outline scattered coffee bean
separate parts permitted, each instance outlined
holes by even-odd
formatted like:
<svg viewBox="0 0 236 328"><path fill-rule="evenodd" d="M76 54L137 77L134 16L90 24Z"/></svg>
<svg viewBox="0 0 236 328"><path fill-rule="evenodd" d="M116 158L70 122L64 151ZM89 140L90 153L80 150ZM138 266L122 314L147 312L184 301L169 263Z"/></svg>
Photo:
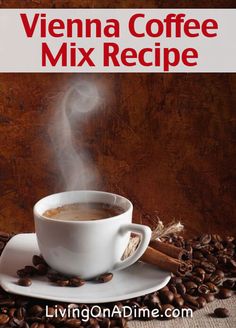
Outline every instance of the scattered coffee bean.
<svg viewBox="0 0 236 328"><path fill-rule="evenodd" d="M0 240L0 251L3 250L4 246L5 248L5 243L4 242Z"/></svg>
<svg viewBox="0 0 236 328"><path fill-rule="evenodd" d="M194 270L193 274L194 274L201 278L202 282L205 278L205 275L206 273L204 269L199 267L196 267Z"/></svg>
<svg viewBox="0 0 236 328"><path fill-rule="evenodd" d="M169 290L167 291L160 291L160 299L162 303L167 304L171 304L174 299L174 293L173 293Z"/></svg>
<svg viewBox="0 0 236 328"><path fill-rule="evenodd" d="M206 245L210 243L211 239L211 235L207 234L202 234L204 235L200 236L199 241L201 244Z"/></svg>
<svg viewBox="0 0 236 328"><path fill-rule="evenodd" d="M159 297L154 293L155 294L149 294L145 296L143 301L144 305L151 309L158 308L160 309L160 306L161 302ZM137 307L137 303L136 306L137 308L139 305Z"/></svg>
<svg viewBox="0 0 236 328"><path fill-rule="evenodd" d="M211 273L215 271L216 270L215 265L211 263L206 261L202 261L200 264L202 268L207 272L205 273Z"/></svg>
<svg viewBox="0 0 236 328"><path fill-rule="evenodd" d="M70 279L69 282L69 286L74 287L79 287L84 285L85 283L85 281L78 277L74 277Z"/></svg>
<svg viewBox="0 0 236 328"><path fill-rule="evenodd" d="M69 280L65 279L66 280L61 279L59 280L58 280L54 283L57 283L55 284L61 287L64 287L69 286L70 282Z"/></svg>
<svg viewBox="0 0 236 328"><path fill-rule="evenodd" d="M207 302L205 298L201 296L197 298L197 301L199 305L199 308L202 308L206 306Z"/></svg>
<svg viewBox="0 0 236 328"><path fill-rule="evenodd" d="M197 300L195 296L194 298L192 295L185 294L183 297L184 300L186 305L190 306L193 310L199 308L199 305Z"/></svg>
<svg viewBox="0 0 236 328"><path fill-rule="evenodd" d="M32 259L32 262L34 266L36 266L40 264L42 264L46 265L46 263L44 259L40 256L36 255L34 255Z"/></svg>
<svg viewBox="0 0 236 328"><path fill-rule="evenodd" d="M47 274L48 270L48 266L44 264L40 263L42 264L38 264L36 267L38 276L39 275L43 275L42 276Z"/></svg>
<svg viewBox="0 0 236 328"><path fill-rule="evenodd" d="M182 283L178 283L177 282L176 287L177 290L180 295L184 295L186 292L186 288L184 284Z"/></svg>
<svg viewBox="0 0 236 328"><path fill-rule="evenodd" d="M105 283L110 281L111 279L112 281L113 275L112 273L106 273L101 275L96 279L96 280L101 283Z"/></svg>
<svg viewBox="0 0 236 328"><path fill-rule="evenodd" d="M207 303L212 302L215 300L215 297L213 293L210 293L202 295L206 300Z"/></svg>
<svg viewBox="0 0 236 328"><path fill-rule="evenodd" d="M175 309L173 305L171 304L165 304L164 306L163 304L162 311L162 315L164 315L162 318L165 319L172 319L172 311ZM168 313L168 318L166 315L165 317L165 313Z"/></svg>
<svg viewBox="0 0 236 328"><path fill-rule="evenodd" d="M210 289L209 288L206 284L203 284L199 286L197 290L200 295L205 294L206 294L210 293Z"/></svg>
<svg viewBox="0 0 236 328"><path fill-rule="evenodd" d="M184 284L186 288L187 293L191 295L193 295L198 287L198 286L195 282L191 281L187 281L189 282L185 282Z"/></svg>
<svg viewBox="0 0 236 328"><path fill-rule="evenodd" d="M210 282L207 282L206 285L209 289L210 292L213 293L217 293L219 291L218 287L214 284Z"/></svg>
<svg viewBox="0 0 236 328"><path fill-rule="evenodd" d="M177 290L175 285L174 284L170 284L169 286L169 290L174 294L177 294Z"/></svg>
<svg viewBox="0 0 236 328"><path fill-rule="evenodd" d="M211 282L215 284L217 286L221 284L223 280L223 278L218 274L214 273L214 275L213 273L209 279L209 282Z"/></svg>
<svg viewBox="0 0 236 328"><path fill-rule="evenodd" d="M8 323L9 319L10 319L8 315L4 314L0 314L0 325L4 325Z"/></svg>
<svg viewBox="0 0 236 328"><path fill-rule="evenodd" d="M30 279L26 277L24 278L20 278L18 281L18 285L22 286L27 287L31 286L32 282L31 279Z"/></svg>
<svg viewBox="0 0 236 328"><path fill-rule="evenodd" d="M35 305L30 308L29 309L29 313L32 315L38 316L42 313L44 309L39 305Z"/></svg>
<svg viewBox="0 0 236 328"><path fill-rule="evenodd" d="M224 318L229 317L230 313L229 315L229 310L225 308L216 308L214 311L215 316L219 318Z"/></svg>
<svg viewBox="0 0 236 328"><path fill-rule="evenodd" d="M219 276L219 277L223 279L225 276L224 272L221 270L217 269L214 274Z"/></svg>
<svg viewBox="0 0 236 328"><path fill-rule="evenodd" d="M54 282L55 282L63 278L60 274L54 272L54 273L51 272L47 274L47 277L49 281Z"/></svg>
<svg viewBox="0 0 236 328"><path fill-rule="evenodd" d="M65 326L67 327L76 328L81 326L81 320L73 318L69 319L68 318L65 322Z"/></svg>
<svg viewBox="0 0 236 328"><path fill-rule="evenodd" d="M184 301L183 297L179 294L175 294L174 297L173 303L176 307L180 308L184 305Z"/></svg>
<svg viewBox="0 0 236 328"><path fill-rule="evenodd" d="M233 293L230 289L224 288L220 288L218 295L219 298L221 299L225 299L230 298L233 294Z"/></svg>
<svg viewBox="0 0 236 328"><path fill-rule="evenodd" d="M223 283L223 287L230 289L234 289L236 287L236 283L235 280L231 279L226 279Z"/></svg>
<svg viewBox="0 0 236 328"><path fill-rule="evenodd" d="M7 295L3 295L1 299L0 297L0 306L5 306L10 307L15 305L15 301L13 299L7 297L8 296ZM6 296L7 298L4 298L5 297Z"/></svg>

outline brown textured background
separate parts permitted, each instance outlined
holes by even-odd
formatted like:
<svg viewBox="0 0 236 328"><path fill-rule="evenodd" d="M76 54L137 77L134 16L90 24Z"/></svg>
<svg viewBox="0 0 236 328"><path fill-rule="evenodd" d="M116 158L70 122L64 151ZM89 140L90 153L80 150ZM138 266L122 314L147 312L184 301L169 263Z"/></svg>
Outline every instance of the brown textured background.
<svg viewBox="0 0 236 328"><path fill-rule="evenodd" d="M135 220L152 224L148 216L159 215L166 223L174 218L182 220L189 234L204 231L236 233L235 217L236 179L235 165L236 161L236 113L236 74L87 74L79 77L88 80L97 80L105 86L108 96L102 105L102 111L85 123L82 144L90 150L94 161L101 173L103 178L101 189L119 193L128 197L135 204ZM28 231L33 229L32 205L41 197L61 189L58 182L60 174L55 162L47 127L47 123L56 107L52 105L56 94L66 85L78 78L77 74L0 74L0 230ZM175 1L174 6L172 1L116 1L115 4L107 0L94 1L84 0L53 1L43 0L20 1L2 0L0 4L2 8L15 7L165 7L235 7L235 1Z"/></svg>

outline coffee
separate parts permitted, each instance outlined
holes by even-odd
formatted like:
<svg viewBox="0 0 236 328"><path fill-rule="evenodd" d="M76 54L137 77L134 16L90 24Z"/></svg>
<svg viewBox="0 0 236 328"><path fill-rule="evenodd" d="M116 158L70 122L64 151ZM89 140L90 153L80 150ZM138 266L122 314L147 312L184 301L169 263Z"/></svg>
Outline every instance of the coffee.
<svg viewBox="0 0 236 328"><path fill-rule="evenodd" d="M116 205L110 205L103 203L74 203L72 204L68 204L55 208L49 209L43 213L43 217L44 216L51 219L67 221L88 221L99 220L109 218L120 214L125 211L120 207Z"/></svg>

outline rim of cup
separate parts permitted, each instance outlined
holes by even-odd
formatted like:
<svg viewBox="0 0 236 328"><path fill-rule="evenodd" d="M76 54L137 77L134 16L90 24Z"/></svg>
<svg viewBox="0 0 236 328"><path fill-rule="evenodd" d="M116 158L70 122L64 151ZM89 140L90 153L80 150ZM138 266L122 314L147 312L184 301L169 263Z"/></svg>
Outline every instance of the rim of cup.
<svg viewBox="0 0 236 328"><path fill-rule="evenodd" d="M76 224L94 224L94 223L98 224L108 220L111 221L123 216L127 213L133 210L133 205L130 200L125 197L115 193L108 192L96 190L74 190L70 191L67 191L56 193L51 194L46 196L42 198L36 202L33 208L33 213L35 218L42 220L50 221L59 223ZM85 193L109 195L113 196L120 199L121 200L125 201L128 205L127 209L122 208L125 209L123 210L125 211L117 215L97 220L90 220L86 221L80 220L76 221L64 220L52 218L47 217L38 211L38 207L49 198L58 196L63 194L67 194L70 193ZM81 202L78 199L77 201L61 203L63 204L54 207L58 207L69 204L68 205ZM103 203L102 200L101 202L97 202L99 203Z"/></svg>

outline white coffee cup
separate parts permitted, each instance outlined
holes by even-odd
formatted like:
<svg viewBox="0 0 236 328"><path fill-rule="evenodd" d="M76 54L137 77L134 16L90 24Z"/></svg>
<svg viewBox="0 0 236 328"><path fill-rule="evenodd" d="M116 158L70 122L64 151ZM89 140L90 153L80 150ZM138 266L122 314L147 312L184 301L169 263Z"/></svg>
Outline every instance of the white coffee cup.
<svg viewBox="0 0 236 328"><path fill-rule="evenodd" d="M132 223L132 215L133 207L131 202L127 199L121 196L110 193L98 191L71 191L54 194L46 197L38 201L34 207L34 216L37 239L39 248L42 255L51 268L61 273L69 275L77 275L85 279L91 279L103 273L123 269L131 265L139 259L145 251L149 243L151 236L151 230L148 226ZM65 221L47 218L43 214L46 210L56 208L66 204L81 203L79 202L103 203L111 205L117 205L125 211L116 216L105 219L90 221ZM131 231L141 235L141 240L140 244L134 253L125 260L120 260L128 244Z"/></svg>

